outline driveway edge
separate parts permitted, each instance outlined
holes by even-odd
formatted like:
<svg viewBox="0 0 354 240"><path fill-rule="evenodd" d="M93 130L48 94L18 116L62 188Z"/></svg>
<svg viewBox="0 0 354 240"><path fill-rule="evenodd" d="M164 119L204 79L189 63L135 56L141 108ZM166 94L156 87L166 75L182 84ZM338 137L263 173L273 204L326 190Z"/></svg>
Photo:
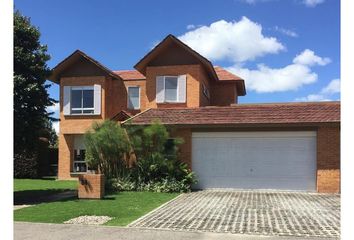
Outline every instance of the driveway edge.
<svg viewBox="0 0 354 240"><path fill-rule="evenodd" d="M181 193L181 194L172 199L168 201L156 208L152 210L135 220L127 225L125 226L127 227L131 227L131 225L135 224L137 222L142 219L147 215L155 212L156 211L157 211L165 206L170 203L185 195L187 193Z"/></svg>

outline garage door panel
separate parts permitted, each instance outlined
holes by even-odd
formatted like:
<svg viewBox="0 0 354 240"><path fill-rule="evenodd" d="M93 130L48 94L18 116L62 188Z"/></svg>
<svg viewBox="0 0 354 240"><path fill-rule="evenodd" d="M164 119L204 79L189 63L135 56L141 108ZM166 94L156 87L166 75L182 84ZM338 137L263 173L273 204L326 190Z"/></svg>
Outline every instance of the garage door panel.
<svg viewBox="0 0 354 240"><path fill-rule="evenodd" d="M245 133L229 132L227 133L201 133L193 134L192 147L192 168L199 178L199 182L195 188L257 188L299 190L315 190L316 150L316 134L313 132L257 132Z"/></svg>

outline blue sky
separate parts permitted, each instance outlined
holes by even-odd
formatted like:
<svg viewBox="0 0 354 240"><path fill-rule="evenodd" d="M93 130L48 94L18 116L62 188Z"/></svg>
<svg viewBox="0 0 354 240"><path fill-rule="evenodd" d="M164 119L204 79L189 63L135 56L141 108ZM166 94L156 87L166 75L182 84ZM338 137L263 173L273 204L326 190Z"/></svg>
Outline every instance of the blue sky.
<svg viewBox="0 0 354 240"><path fill-rule="evenodd" d="M39 0L33 1L15 0L15 8L31 18L32 23L40 28L42 44L47 44L52 58L48 64L52 68L76 49L80 49L112 70L130 69L157 43L171 32L217 65L224 67L245 79L247 91L247 95L239 98L239 103L339 100L340 96L340 6L338 0L230 0L164 1L160 0L140 1L131 0L127 1L59 0ZM50 95L58 100L58 85L50 88Z"/></svg>

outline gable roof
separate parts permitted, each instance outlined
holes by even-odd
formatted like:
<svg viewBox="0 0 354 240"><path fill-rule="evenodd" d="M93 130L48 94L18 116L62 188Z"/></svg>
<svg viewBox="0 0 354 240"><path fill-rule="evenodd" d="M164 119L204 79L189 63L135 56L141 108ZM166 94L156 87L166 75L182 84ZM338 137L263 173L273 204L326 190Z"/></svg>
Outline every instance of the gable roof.
<svg viewBox="0 0 354 240"><path fill-rule="evenodd" d="M220 80L217 73L212 64L209 60L187 45L170 33L167 37L166 37L157 45L140 60L134 67L137 70L144 75L146 75L146 68L150 61L151 61L157 57L159 53L163 51L165 47L172 43L177 45L181 47L188 52L199 61L202 65L207 71L208 75L215 81L219 81ZM246 95L244 80L237 76L230 73L226 77L234 77L234 79L226 79L229 80L234 80L237 85L238 95L242 96ZM220 69L218 69L221 75L226 74Z"/></svg>
<svg viewBox="0 0 354 240"><path fill-rule="evenodd" d="M146 77L136 70L114 70L113 72L118 75L124 80L141 80L146 79ZM232 81L243 80L243 79L236 75L230 72L219 66L214 66L215 71L219 81Z"/></svg>
<svg viewBox="0 0 354 240"><path fill-rule="evenodd" d="M80 50L76 50L70 55L58 64L52 69L52 73L48 80L50 80L56 83L59 83L60 75L65 70L74 63L81 58L83 58L88 61L92 63L108 75L113 76L111 77L121 79L119 76L109 69L97 61Z"/></svg>
<svg viewBox="0 0 354 240"><path fill-rule="evenodd" d="M142 80L146 79L146 77L136 70L117 70L112 72L118 75L124 80Z"/></svg>
<svg viewBox="0 0 354 240"><path fill-rule="evenodd" d="M261 104L237 104L232 106L222 107L179 108L162 108L150 109L143 113L133 117L125 121L135 125L146 125L157 119L163 124L168 125L218 125L229 126L262 124L267 125L271 124L308 123L317 123L340 122L340 102L308 102L304 103L283 103Z"/></svg>
<svg viewBox="0 0 354 240"><path fill-rule="evenodd" d="M132 118L132 115L126 111L122 110L119 112L110 119L110 120L115 121L123 121L129 119L131 116Z"/></svg>
<svg viewBox="0 0 354 240"><path fill-rule="evenodd" d="M222 81L234 81L243 80L242 78L228 71L223 68L218 66L214 66L214 69L217 75L219 80Z"/></svg>

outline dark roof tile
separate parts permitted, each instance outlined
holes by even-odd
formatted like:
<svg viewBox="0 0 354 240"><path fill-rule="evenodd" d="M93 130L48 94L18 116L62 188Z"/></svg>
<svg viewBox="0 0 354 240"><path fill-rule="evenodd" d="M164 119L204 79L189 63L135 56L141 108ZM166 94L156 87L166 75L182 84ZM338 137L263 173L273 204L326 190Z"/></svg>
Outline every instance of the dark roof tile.
<svg viewBox="0 0 354 240"><path fill-rule="evenodd" d="M140 125L149 124L153 121L159 119L163 124L172 125L210 125L219 124L223 125L262 124L302 123L313 123L340 122L340 102L314 102L310 103L286 103L264 104L238 104L233 106L221 107L180 108L164 108L150 109L142 113L127 120L134 124Z"/></svg>

